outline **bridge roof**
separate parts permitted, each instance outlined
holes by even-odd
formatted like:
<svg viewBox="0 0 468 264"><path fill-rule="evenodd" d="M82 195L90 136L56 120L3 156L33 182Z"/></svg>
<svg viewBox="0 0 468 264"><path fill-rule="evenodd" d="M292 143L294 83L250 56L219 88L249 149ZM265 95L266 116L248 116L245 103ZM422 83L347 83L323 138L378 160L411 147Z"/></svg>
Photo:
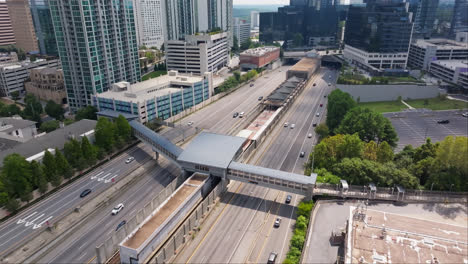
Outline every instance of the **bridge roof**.
<svg viewBox="0 0 468 264"><path fill-rule="evenodd" d="M302 184L315 184L317 176L318 175L314 173L310 176L303 175L282 171L258 166L247 164L236 162L231 162L228 169L232 169L242 171L253 174L259 175L263 175L278 179L287 180Z"/></svg>
<svg viewBox="0 0 468 264"><path fill-rule="evenodd" d="M144 125L135 120L129 122L130 126L135 129L139 131L141 133L146 137L154 142L177 157L180 156L183 150L169 140L157 133L156 133Z"/></svg>
<svg viewBox="0 0 468 264"><path fill-rule="evenodd" d="M246 140L245 138L223 135L206 132L203 132L196 137L192 141L184 150L177 160L179 161L226 169L231 161L235 158L236 153L239 151Z"/></svg>

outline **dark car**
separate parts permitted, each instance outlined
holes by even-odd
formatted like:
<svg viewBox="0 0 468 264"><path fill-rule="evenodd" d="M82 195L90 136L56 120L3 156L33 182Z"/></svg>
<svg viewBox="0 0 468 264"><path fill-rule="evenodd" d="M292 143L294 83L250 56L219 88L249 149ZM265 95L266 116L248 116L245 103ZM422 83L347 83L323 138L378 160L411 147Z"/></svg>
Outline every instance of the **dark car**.
<svg viewBox="0 0 468 264"><path fill-rule="evenodd" d="M326 96L328 95L324 95L324 98L328 97Z"/></svg>
<svg viewBox="0 0 468 264"><path fill-rule="evenodd" d="M123 221L119 223L116 229L117 232L122 226L124 226L126 224L126 220L123 220Z"/></svg>
<svg viewBox="0 0 468 264"><path fill-rule="evenodd" d="M239 114L240 113L236 112L233 114L233 118L236 118Z"/></svg>
<svg viewBox="0 0 468 264"><path fill-rule="evenodd" d="M316 86L316 83L314 83L313 86Z"/></svg>
<svg viewBox="0 0 468 264"><path fill-rule="evenodd" d="M316 127L317 125L317 123L313 123L313 127Z"/></svg>
<svg viewBox="0 0 468 264"><path fill-rule="evenodd" d="M305 152L304 151L300 152L300 155L299 155L302 159L305 155Z"/></svg>
<svg viewBox="0 0 468 264"><path fill-rule="evenodd" d="M92 190L90 189L85 189L80 195L81 199L82 198L86 196L91 193Z"/></svg>
<svg viewBox="0 0 468 264"><path fill-rule="evenodd" d="M323 107L323 104L320 104L320 107Z"/></svg>
<svg viewBox="0 0 468 264"><path fill-rule="evenodd" d="M447 124L451 121L447 120L440 120L436 122L439 124Z"/></svg>
<svg viewBox="0 0 468 264"><path fill-rule="evenodd" d="M287 195L285 202L288 204L291 202L292 198L292 196L291 195Z"/></svg>
<svg viewBox="0 0 468 264"><path fill-rule="evenodd" d="M261 96L258 98L258 102L259 101L263 100L263 96Z"/></svg>
<svg viewBox="0 0 468 264"><path fill-rule="evenodd" d="M273 252L271 252L268 259L267 264L271 264L275 263L277 257L277 253Z"/></svg>
<svg viewBox="0 0 468 264"><path fill-rule="evenodd" d="M253 87L255 85L252 83L251 82L250 87Z"/></svg>

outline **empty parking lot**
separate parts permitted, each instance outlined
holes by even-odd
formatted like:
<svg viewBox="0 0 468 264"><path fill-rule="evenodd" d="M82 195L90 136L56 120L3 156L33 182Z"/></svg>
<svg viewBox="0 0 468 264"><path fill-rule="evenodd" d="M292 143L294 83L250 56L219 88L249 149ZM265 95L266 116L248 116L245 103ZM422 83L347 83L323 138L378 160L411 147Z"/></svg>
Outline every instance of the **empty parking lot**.
<svg viewBox="0 0 468 264"><path fill-rule="evenodd" d="M425 143L425 138L431 138L433 142L441 141L447 136L468 136L468 118L462 116L462 113L468 111L453 110L447 111L416 110L412 111L408 111L383 114L392 122L398 135L399 139L398 145L396 150L399 151L406 145L412 145L413 147L417 147ZM437 124L441 120L449 120L449 124Z"/></svg>

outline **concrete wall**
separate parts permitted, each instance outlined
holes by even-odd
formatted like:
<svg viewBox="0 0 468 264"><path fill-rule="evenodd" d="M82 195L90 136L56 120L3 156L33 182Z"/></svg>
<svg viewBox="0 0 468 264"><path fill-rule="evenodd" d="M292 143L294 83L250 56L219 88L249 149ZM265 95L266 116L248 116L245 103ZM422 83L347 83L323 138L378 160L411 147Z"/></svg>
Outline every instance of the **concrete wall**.
<svg viewBox="0 0 468 264"><path fill-rule="evenodd" d="M340 84L336 86L339 89L350 94L355 100L359 100L361 102L393 101L397 100L400 95L403 100L412 99L420 99L433 98L444 92L437 86L433 85L424 86L420 85L340 85Z"/></svg>

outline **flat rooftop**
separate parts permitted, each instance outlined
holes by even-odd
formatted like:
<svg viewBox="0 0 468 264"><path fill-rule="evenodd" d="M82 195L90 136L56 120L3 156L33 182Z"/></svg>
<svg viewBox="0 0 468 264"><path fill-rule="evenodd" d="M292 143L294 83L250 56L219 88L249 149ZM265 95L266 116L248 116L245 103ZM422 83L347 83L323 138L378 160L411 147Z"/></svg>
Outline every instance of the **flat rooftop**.
<svg viewBox="0 0 468 264"><path fill-rule="evenodd" d="M468 61L464 60L439 60L431 62L445 67L454 70L457 68L467 68L468 70Z"/></svg>
<svg viewBox="0 0 468 264"><path fill-rule="evenodd" d="M410 217L391 213L367 209L362 211L365 214L364 221L353 220L353 211L356 207L350 207L350 223L352 232L348 236L346 244L346 263L453 263L468 263L468 234L466 226L460 226Z"/></svg>
<svg viewBox="0 0 468 264"><path fill-rule="evenodd" d="M308 71L315 70L315 68L317 65L319 63L317 58L312 58L306 57L304 58L303 58L288 70L289 71Z"/></svg>
<svg viewBox="0 0 468 264"><path fill-rule="evenodd" d="M246 140L245 138L239 137L229 136L206 132L203 132L195 137L189 145L184 150L180 155L177 160L194 164L201 164L213 167L226 169Z"/></svg>
<svg viewBox="0 0 468 264"><path fill-rule="evenodd" d="M124 242L123 246L134 249L138 249L155 231L155 230L161 226L176 209L178 209L181 204L203 183L207 176L196 174L183 184L169 200L158 210L156 214L152 217L142 226L138 230L134 235Z"/></svg>
<svg viewBox="0 0 468 264"><path fill-rule="evenodd" d="M427 46L437 46L437 49L441 50L444 49L450 49L448 50L455 49L468 49L468 43L458 42L453 40L447 39L437 38L439 39L431 39L427 40L423 39L419 39L413 44L422 48L427 48Z"/></svg>
<svg viewBox="0 0 468 264"><path fill-rule="evenodd" d="M256 56L262 56L269 52L276 51L274 50L279 50L279 47L272 46L269 46L265 47L260 47L246 50L239 55Z"/></svg>

